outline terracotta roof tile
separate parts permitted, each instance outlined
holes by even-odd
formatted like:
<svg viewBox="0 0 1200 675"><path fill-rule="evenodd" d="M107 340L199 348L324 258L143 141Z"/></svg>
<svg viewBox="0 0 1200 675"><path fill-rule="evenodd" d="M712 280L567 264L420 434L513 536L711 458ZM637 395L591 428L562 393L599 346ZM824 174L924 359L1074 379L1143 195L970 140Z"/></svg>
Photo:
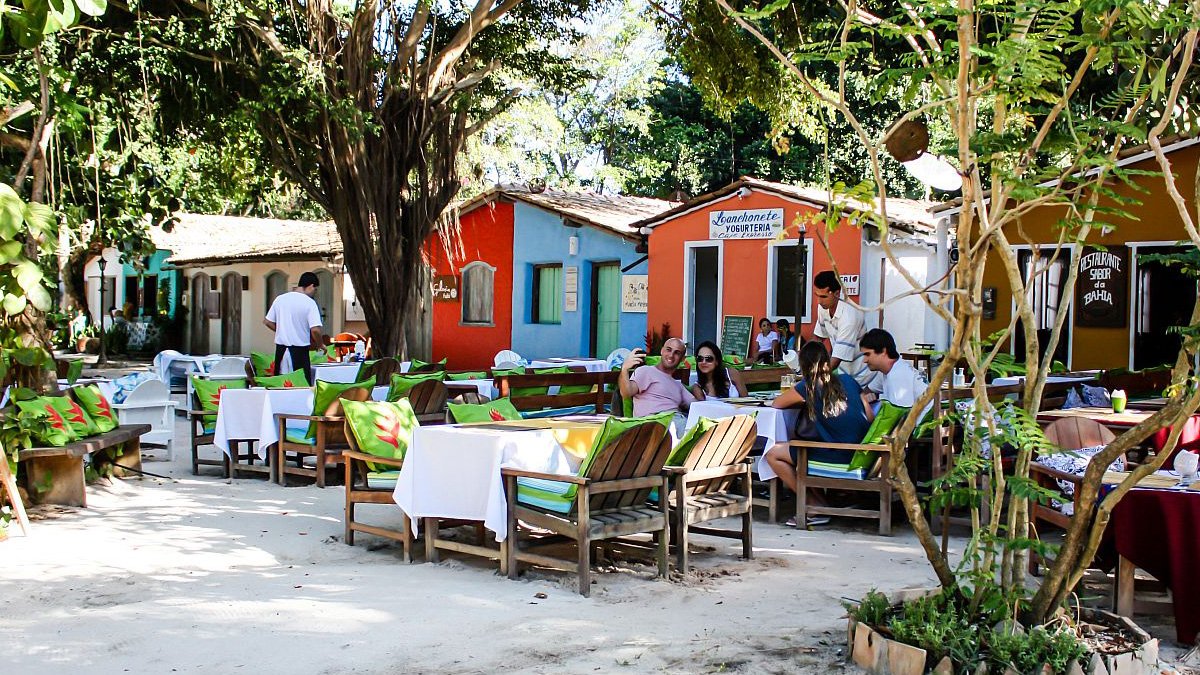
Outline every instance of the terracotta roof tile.
<svg viewBox="0 0 1200 675"><path fill-rule="evenodd" d="M170 233L155 228L151 235L157 249L172 251L169 262L176 265L181 265L228 261L248 261L286 258L299 259L313 259L342 253L342 244L333 221L319 222L191 214L182 214L179 222Z"/></svg>

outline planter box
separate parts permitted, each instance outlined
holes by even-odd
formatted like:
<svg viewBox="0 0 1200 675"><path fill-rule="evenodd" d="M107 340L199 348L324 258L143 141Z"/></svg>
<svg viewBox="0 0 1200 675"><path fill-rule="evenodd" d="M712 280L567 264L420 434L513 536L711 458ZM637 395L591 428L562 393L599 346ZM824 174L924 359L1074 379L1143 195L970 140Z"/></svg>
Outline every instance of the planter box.
<svg viewBox="0 0 1200 675"><path fill-rule="evenodd" d="M924 675L927 654L925 650L889 639L869 626L849 618L847 640L849 658L854 664L875 675ZM1073 663L1069 671L1070 675L1147 675L1158 672L1158 642L1129 619L1105 611L1082 609L1081 618L1087 622L1121 627L1135 637L1140 646L1132 652L1114 655L1092 655L1087 664ZM1007 668L1003 671L995 671L981 664L974 675L1050 675L1048 667L1026 674ZM891 597L893 605L938 591L921 590L917 591L904 591ZM953 675L955 668L947 656L929 672L939 675Z"/></svg>

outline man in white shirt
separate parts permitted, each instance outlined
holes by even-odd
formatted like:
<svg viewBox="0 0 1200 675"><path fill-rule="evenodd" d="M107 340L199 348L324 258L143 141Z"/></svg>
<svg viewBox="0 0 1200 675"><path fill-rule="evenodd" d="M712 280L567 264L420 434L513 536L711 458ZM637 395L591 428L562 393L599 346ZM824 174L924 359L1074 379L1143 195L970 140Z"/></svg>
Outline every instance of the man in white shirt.
<svg viewBox="0 0 1200 675"><path fill-rule="evenodd" d="M814 330L814 337L828 341L832 367L852 376L863 387L878 393L882 388L882 383L878 382L876 373L868 368L859 349L859 342L864 332L864 318L862 312L848 303L840 300L841 285L836 273L827 270L817 274L813 281L813 292L818 304L817 321Z"/></svg>
<svg viewBox="0 0 1200 675"><path fill-rule="evenodd" d="M885 329L872 329L864 334L859 344L864 362L873 371L883 375L881 400L886 401L897 407L912 408L919 397L928 386L927 379L908 361L900 359L894 339Z"/></svg>
<svg viewBox="0 0 1200 675"><path fill-rule="evenodd" d="M303 370L308 381L314 382L309 356L309 349L322 349L322 324L320 310L313 297L319 284L317 276L311 272L304 272L300 277L298 284L293 290L276 297L262 323L275 332L275 371L279 372L285 352L291 355L292 370Z"/></svg>

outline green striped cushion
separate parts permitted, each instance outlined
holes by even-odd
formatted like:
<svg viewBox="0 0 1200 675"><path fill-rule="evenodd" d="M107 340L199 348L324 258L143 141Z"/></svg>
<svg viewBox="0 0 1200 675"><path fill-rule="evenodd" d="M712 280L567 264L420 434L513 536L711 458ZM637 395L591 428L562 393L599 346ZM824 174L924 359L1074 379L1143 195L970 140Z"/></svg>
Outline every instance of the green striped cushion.
<svg viewBox="0 0 1200 675"><path fill-rule="evenodd" d="M390 471L370 472L367 475L367 487L375 489L394 489L400 473L399 469Z"/></svg>
<svg viewBox="0 0 1200 675"><path fill-rule="evenodd" d="M518 502L541 509L561 513L569 513L575 500L578 485L550 480L519 477L517 481L517 498ZM643 423L652 422L662 424L666 429L670 426L674 413L670 411L653 415L635 418L607 418L601 431L596 438L580 466L577 476L586 476L600 451L626 431Z"/></svg>
<svg viewBox="0 0 1200 675"><path fill-rule="evenodd" d="M813 476L829 478L862 480L867 478L868 468L851 468L851 464L837 464L814 461L810 459L808 463L808 475Z"/></svg>

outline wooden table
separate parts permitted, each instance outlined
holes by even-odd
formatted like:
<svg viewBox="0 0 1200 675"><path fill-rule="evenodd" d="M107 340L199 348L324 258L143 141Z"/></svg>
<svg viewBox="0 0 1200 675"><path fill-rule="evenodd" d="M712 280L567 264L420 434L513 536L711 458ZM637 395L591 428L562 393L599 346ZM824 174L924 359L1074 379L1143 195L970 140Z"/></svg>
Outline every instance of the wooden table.
<svg viewBox="0 0 1200 675"><path fill-rule="evenodd" d="M1058 419L1073 417L1091 419L1119 433L1133 427L1149 418L1155 412L1151 410L1127 408L1123 413L1114 413L1111 408L1089 407L1081 407L1062 410L1049 410L1038 413L1038 422L1052 422ZM1178 447L1191 450L1200 449L1200 413L1192 415L1185 421L1180 435ZM1171 427L1165 427L1156 431L1148 440L1152 449L1157 453L1164 447L1171 431ZM1167 458L1168 466L1171 459Z"/></svg>

